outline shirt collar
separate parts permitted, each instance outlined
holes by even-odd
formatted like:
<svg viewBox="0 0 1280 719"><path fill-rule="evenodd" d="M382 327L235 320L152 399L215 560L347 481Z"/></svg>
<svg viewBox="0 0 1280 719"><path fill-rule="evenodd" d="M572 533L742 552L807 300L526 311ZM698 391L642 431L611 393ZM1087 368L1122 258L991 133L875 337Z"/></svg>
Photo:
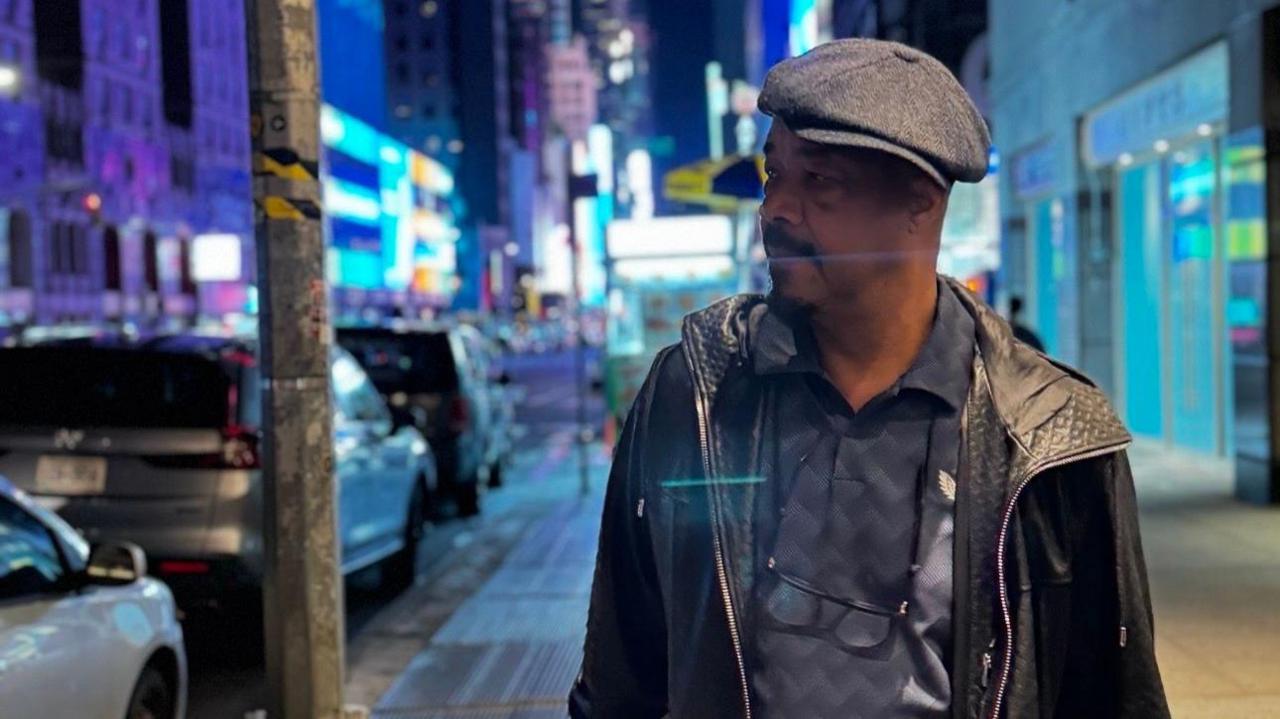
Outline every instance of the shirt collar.
<svg viewBox="0 0 1280 719"><path fill-rule="evenodd" d="M939 278L938 285L938 302L929 336L912 365L895 386L900 389L915 389L935 395L956 410L966 401L973 356L975 329L973 319L960 304L949 286ZM752 311L749 321L750 352L754 371L759 375L790 373L811 373L826 377L819 361L815 342L807 325L791 322L762 303Z"/></svg>
<svg viewBox="0 0 1280 719"><path fill-rule="evenodd" d="M938 302L933 325L926 342L910 368L901 380L901 387L928 392L940 398L954 409L962 407L967 397L972 367L976 328L972 316L963 308L948 283L938 280Z"/></svg>

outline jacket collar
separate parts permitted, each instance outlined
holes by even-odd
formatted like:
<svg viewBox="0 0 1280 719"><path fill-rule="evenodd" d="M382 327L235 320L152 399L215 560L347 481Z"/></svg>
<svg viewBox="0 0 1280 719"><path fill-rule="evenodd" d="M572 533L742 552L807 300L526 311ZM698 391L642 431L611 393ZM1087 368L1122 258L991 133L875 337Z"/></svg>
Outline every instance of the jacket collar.
<svg viewBox="0 0 1280 719"><path fill-rule="evenodd" d="M959 303L974 320L977 352L989 382L992 405L1006 430L1033 461L1047 461L1086 450L1100 435L1115 441L1127 441L1129 435L1100 392L1086 377L1015 340L1010 325L956 280L944 277ZM728 373L736 368L751 367L750 335L754 317L765 300L759 295L735 295L685 317L682 341L698 400L708 412L716 405L717 395ZM1052 438L1036 431L1067 406L1076 394L1082 395L1091 428L1090 433L1053 433Z"/></svg>

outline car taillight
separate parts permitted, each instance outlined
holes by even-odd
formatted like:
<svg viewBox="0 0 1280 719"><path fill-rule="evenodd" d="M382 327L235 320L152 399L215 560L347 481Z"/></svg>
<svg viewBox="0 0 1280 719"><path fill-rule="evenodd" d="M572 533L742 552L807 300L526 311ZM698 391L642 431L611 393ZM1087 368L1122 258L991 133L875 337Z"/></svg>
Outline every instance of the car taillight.
<svg viewBox="0 0 1280 719"><path fill-rule="evenodd" d="M258 469L261 465L261 458L259 450L260 442L258 435L253 431L240 427L230 427L223 430L222 462L225 467L236 469Z"/></svg>
<svg viewBox="0 0 1280 719"><path fill-rule="evenodd" d="M465 397L461 395L455 395L451 401L449 409L449 426L452 433L460 433L466 430L469 424L470 416L470 407Z"/></svg>
<svg viewBox="0 0 1280 719"><path fill-rule="evenodd" d="M246 428L235 426L231 426L221 430L222 440L220 449L213 453L170 455L152 455L145 458L152 465L168 468L189 469L234 469L238 470L257 469L261 467L260 440L256 432Z"/></svg>
<svg viewBox="0 0 1280 719"><path fill-rule="evenodd" d="M162 575L197 575L208 574L211 568L209 563L200 561L189 561L167 560L158 562L157 572Z"/></svg>

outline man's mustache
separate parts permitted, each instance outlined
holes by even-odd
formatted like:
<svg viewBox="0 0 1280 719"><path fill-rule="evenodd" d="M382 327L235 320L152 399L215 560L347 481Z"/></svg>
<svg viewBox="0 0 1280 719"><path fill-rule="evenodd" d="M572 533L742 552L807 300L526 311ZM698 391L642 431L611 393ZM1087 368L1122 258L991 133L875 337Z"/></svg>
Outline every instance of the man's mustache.
<svg viewBox="0 0 1280 719"><path fill-rule="evenodd" d="M802 240L784 229L776 225L767 225L762 228L762 239L767 254L771 259L780 258L810 258L818 256L817 249L812 243Z"/></svg>
<svg viewBox="0 0 1280 719"><path fill-rule="evenodd" d="M771 263L792 263L818 261L823 263L832 262L871 262L894 261L931 257L935 254L926 249L855 250L846 252L834 253L820 250L815 243L802 239L784 228L776 225L767 225L762 227L762 238L767 257Z"/></svg>

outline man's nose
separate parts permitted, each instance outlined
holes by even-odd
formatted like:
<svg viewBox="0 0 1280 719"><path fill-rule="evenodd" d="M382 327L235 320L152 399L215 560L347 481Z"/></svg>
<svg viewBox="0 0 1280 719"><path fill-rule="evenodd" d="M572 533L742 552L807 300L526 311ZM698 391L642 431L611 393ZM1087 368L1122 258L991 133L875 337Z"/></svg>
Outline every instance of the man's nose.
<svg viewBox="0 0 1280 719"><path fill-rule="evenodd" d="M802 205L794 193L783 187L779 187L775 185L767 189L760 207L759 214L762 225L767 225L777 222L783 222L793 225L800 225L803 220L803 212Z"/></svg>

